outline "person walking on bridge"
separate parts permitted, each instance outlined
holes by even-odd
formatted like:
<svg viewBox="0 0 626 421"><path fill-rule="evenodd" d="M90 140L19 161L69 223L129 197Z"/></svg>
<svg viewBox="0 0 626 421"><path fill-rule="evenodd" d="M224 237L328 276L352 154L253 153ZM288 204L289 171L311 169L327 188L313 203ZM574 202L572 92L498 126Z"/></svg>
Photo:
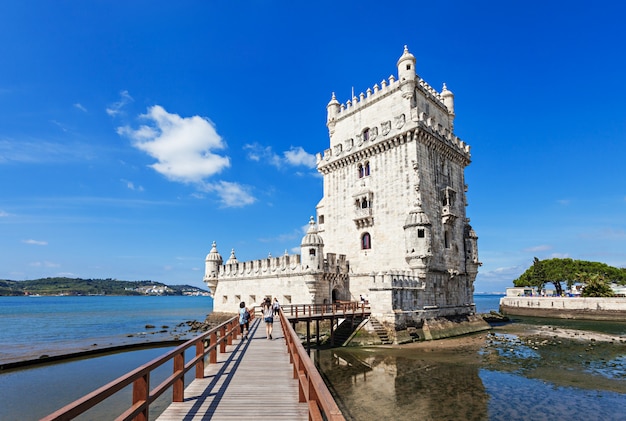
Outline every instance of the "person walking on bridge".
<svg viewBox="0 0 626 421"><path fill-rule="evenodd" d="M266 338L272 340L273 322L273 310L272 305L271 298L267 297L264 302L262 306L262 310L264 319L266 326Z"/></svg>
<svg viewBox="0 0 626 421"><path fill-rule="evenodd" d="M248 309L245 307L245 302L241 301L239 308L239 323L241 331L241 334L244 340L248 339L250 314ZM244 334L244 327L245 329L245 337Z"/></svg>
<svg viewBox="0 0 626 421"><path fill-rule="evenodd" d="M273 304L273 313L276 317L277 316L279 315L280 305L278 300L275 296Z"/></svg>

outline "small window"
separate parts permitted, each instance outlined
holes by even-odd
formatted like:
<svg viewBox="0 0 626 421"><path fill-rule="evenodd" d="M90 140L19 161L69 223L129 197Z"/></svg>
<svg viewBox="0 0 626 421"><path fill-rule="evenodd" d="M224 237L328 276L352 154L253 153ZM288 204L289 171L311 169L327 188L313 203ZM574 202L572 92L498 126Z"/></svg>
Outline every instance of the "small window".
<svg viewBox="0 0 626 421"><path fill-rule="evenodd" d="M447 230L444 233L444 246L446 249L450 248L449 233Z"/></svg>
<svg viewBox="0 0 626 421"><path fill-rule="evenodd" d="M409 64L406 65L406 70L411 70L411 65Z"/></svg>
<svg viewBox="0 0 626 421"><path fill-rule="evenodd" d="M417 235L418 233L418 238L424 238L425 236L425 230L423 229L418 229Z"/></svg>
<svg viewBox="0 0 626 421"><path fill-rule="evenodd" d="M309 254L312 258L313 257L316 255L316 251L315 248L310 248L309 250Z"/></svg>
<svg viewBox="0 0 626 421"><path fill-rule="evenodd" d="M364 176L369 176L370 174L370 163L368 162L367 161L364 167Z"/></svg>
<svg viewBox="0 0 626 421"><path fill-rule="evenodd" d="M324 215L319 215L318 219L318 223L320 224L324 224Z"/></svg>
<svg viewBox="0 0 626 421"><path fill-rule="evenodd" d="M370 133L369 128L368 128L363 131L362 136L364 141L368 141L370 136Z"/></svg>
<svg viewBox="0 0 626 421"><path fill-rule="evenodd" d="M224 304L228 302L228 298L225 294L222 299L222 303Z"/></svg>
<svg viewBox="0 0 626 421"><path fill-rule="evenodd" d="M371 237L369 233L364 233L361 238L361 248L364 250L371 249Z"/></svg>
<svg viewBox="0 0 626 421"><path fill-rule="evenodd" d="M364 176L364 168L362 164L359 164L358 167L358 177L361 178Z"/></svg>

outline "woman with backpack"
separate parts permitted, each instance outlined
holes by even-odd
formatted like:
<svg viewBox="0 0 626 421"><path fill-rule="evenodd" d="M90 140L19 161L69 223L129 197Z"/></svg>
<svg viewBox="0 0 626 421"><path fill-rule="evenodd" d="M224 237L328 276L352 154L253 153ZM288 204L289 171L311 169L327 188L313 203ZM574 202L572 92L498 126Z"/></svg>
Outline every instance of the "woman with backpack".
<svg viewBox="0 0 626 421"><path fill-rule="evenodd" d="M245 302L241 301L239 308L239 323L241 331L241 335L243 336L243 340L248 339L249 325L250 314L248 310L245 305ZM244 326L245 328L245 337L244 334Z"/></svg>

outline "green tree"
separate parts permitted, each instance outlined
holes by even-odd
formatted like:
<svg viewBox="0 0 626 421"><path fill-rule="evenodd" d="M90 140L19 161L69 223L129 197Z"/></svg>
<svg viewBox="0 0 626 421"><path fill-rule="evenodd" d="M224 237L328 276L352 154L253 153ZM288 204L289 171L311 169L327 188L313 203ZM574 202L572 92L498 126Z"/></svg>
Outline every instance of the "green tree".
<svg viewBox="0 0 626 421"><path fill-rule="evenodd" d="M614 295L613 291L610 287L607 280L603 275L599 274L589 274L584 272L578 274L578 278L584 285L582 291L581 296L586 297L613 297Z"/></svg>
<svg viewBox="0 0 626 421"><path fill-rule="evenodd" d="M557 294L561 295L562 289L561 285L567 285L569 290L575 282L580 282L576 275L584 273L590 275L596 274L602 275L607 282L614 282L620 284L626 284L626 268L617 268L598 262L575 260L568 258L555 258L540 261L535 257L532 265L518 278L513 281L514 285L519 287L526 286L534 286L541 290L546 282L550 282L554 284Z"/></svg>

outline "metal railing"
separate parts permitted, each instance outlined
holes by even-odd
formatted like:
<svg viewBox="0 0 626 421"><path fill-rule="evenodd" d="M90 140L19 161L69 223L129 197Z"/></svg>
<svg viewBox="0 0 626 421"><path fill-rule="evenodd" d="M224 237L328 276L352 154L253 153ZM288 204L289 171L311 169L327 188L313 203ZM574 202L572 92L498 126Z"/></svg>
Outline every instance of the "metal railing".
<svg viewBox="0 0 626 421"><path fill-rule="evenodd" d="M80 415L126 387L132 384L132 406L117 417L116 421L126 420L143 421L149 421L149 406L169 388L172 387L172 402L182 402L184 398L184 377L186 373L195 368L195 378L204 378L205 357L209 356L209 364L217 363L218 345L220 353L226 353L226 345L232 345L232 341L237 338L239 331L238 315L216 327L188 341L159 357L118 378L47 416L40 421L53 421L70 420ZM150 373L169 361L173 361L173 373L153 389L150 389ZM185 350L195 346L196 354L189 362L185 363Z"/></svg>

